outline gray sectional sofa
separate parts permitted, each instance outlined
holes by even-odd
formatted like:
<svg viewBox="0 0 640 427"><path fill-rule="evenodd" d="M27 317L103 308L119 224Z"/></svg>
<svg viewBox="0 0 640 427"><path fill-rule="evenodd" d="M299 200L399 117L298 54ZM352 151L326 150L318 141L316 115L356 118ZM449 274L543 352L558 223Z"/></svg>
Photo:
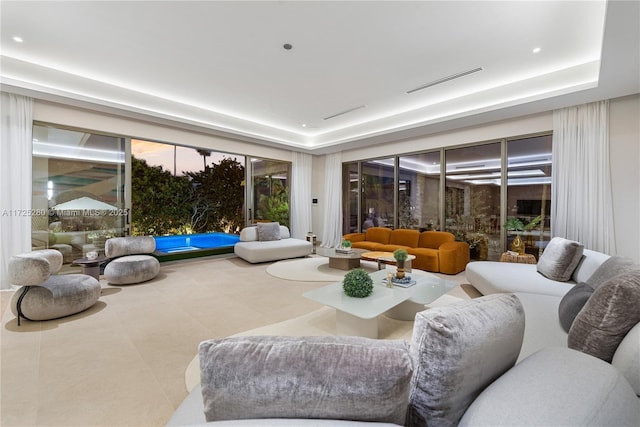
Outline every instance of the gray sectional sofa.
<svg viewBox="0 0 640 427"><path fill-rule="evenodd" d="M514 293L523 304L526 320L523 343L518 362L541 349L553 346L575 348L611 363L622 374L633 387L636 394L640 395L640 266L629 259L605 254L583 248L579 243L554 237L536 265L499 262L471 262L466 269L466 278L481 294ZM554 276L553 267L562 271L564 281ZM550 263L556 262L549 271Z"/></svg>
<svg viewBox="0 0 640 427"><path fill-rule="evenodd" d="M259 223L255 226L245 227L240 234L240 241L234 245L234 253L241 258L251 263L258 263L286 259L291 258L304 257L311 254L313 250L312 244L305 240L292 238L288 228L276 222L269 223Z"/></svg>
<svg viewBox="0 0 640 427"><path fill-rule="evenodd" d="M199 348L201 384L191 392L169 421L168 426L206 425L233 426L314 426L337 425L477 426L484 425L578 426L599 425L637 426L640 419L640 402L626 378L611 364L565 346L544 348L517 364L525 328L525 309L516 295L499 293L417 313L411 342L377 340L355 337L241 337L204 341Z"/></svg>

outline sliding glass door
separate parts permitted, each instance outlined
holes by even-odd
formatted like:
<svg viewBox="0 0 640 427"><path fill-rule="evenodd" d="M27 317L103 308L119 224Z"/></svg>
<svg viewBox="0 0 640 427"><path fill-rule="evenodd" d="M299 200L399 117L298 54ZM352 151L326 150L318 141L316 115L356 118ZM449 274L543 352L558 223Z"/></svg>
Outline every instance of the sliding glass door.
<svg viewBox="0 0 640 427"><path fill-rule="evenodd" d="M285 226L289 226L290 218L290 193L289 188L291 169L291 163L282 161L257 158L250 158L250 168L251 185L249 189L250 197L250 204L248 208L250 223L269 221L276 221Z"/></svg>
<svg viewBox="0 0 640 427"><path fill-rule="evenodd" d="M37 123L33 128L33 205L35 214L32 218L32 249L53 248L61 250L66 264L92 250L103 251L106 238L124 235L129 222L129 211L125 196L125 138L64 129Z"/></svg>

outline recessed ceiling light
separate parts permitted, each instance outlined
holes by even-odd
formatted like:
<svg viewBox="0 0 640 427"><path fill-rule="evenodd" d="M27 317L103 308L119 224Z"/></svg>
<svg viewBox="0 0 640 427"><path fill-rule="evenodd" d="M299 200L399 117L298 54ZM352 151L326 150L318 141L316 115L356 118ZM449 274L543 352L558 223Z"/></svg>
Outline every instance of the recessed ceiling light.
<svg viewBox="0 0 640 427"><path fill-rule="evenodd" d="M539 47L537 47L533 49L532 52L535 53L539 53L541 50L541 48Z"/></svg>
<svg viewBox="0 0 640 427"><path fill-rule="evenodd" d="M22 38L18 36L14 36L13 39L14 41L18 43L22 43L23 41L23 39Z"/></svg>
<svg viewBox="0 0 640 427"><path fill-rule="evenodd" d="M283 48L286 50L290 50L292 49L292 45L288 43L287 43L283 45Z"/></svg>
<svg viewBox="0 0 640 427"><path fill-rule="evenodd" d="M302 126L302 127L306 127L307 125L303 123Z"/></svg>

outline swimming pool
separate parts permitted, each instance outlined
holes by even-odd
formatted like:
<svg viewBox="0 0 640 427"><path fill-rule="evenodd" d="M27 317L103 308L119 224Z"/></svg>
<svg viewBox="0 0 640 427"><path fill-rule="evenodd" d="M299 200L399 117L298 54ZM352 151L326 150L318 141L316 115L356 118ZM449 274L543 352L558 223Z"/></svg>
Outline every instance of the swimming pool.
<svg viewBox="0 0 640 427"><path fill-rule="evenodd" d="M161 256L166 255L187 255L180 258L187 257L203 256L224 253L229 253L233 252L233 247L235 243L239 241L239 235L220 232L214 232L212 233L207 233L183 235L161 236L155 236L156 246L156 254Z"/></svg>

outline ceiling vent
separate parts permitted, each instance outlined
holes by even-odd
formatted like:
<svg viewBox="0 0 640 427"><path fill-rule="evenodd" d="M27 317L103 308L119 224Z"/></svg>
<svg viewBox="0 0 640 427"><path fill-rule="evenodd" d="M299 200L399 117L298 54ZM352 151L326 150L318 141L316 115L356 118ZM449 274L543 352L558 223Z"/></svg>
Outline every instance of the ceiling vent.
<svg viewBox="0 0 640 427"><path fill-rule="evenodd" d="M408 91L405 93L409 94L440 84L462 77L478 72L483 70L483 67L479 67L465 71L460 72L449 76L438 79Z"/></svg>
<svg viewBox="0 0 640 427"><path fill-rule="evenodd" d="M340 112L323 118L323 120L327 120L346 114L356 110L361 109L366 107L366 105L359 105L361 106L354 107Z"/></svg>

